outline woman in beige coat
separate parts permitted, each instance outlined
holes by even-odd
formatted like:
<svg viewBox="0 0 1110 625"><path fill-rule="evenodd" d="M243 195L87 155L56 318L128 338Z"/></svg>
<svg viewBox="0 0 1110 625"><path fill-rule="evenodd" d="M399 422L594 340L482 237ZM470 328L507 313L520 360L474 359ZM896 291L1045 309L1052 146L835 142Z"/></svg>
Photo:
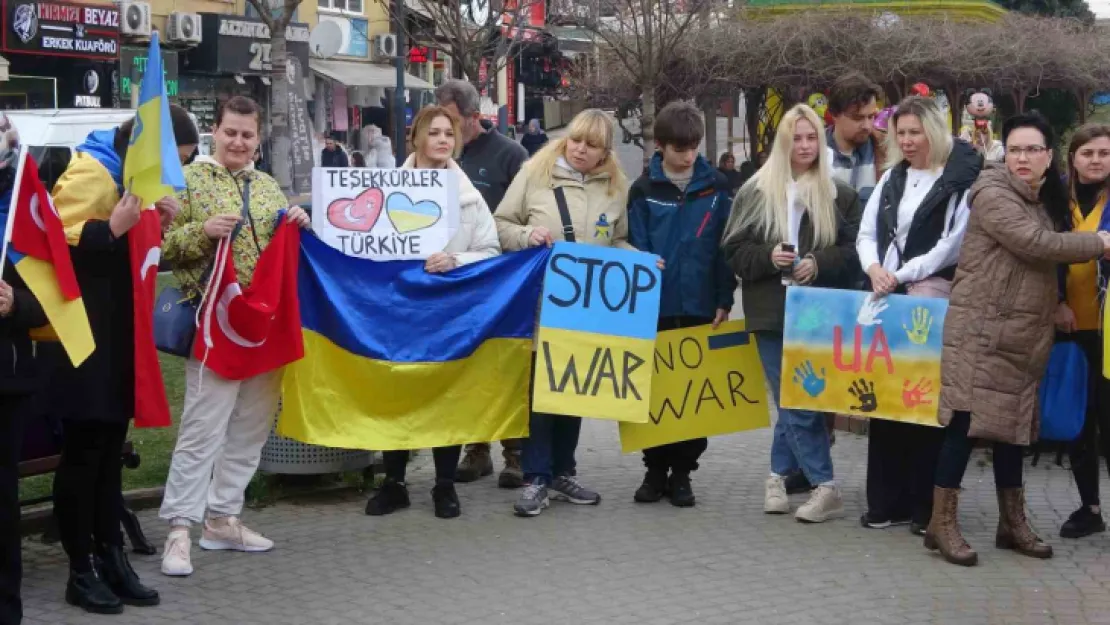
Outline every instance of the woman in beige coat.
<svg viewBox="0 0 1110 625"><path fill-rule="evenodd" d="M627 204L628 182L613 150L613 120L602 111L591 109L582 112L572 120L564 137L549 143L526 163L507 191L494 216L502 248L507 252L563 241L633 249L627 242ZM548 505L548 490L554 499L582 505L597 505L601 495L577 482L574 456L581 424L581 418L532 412L530 419L530 436L523 443L522 464L526 486L514 509L518 517L538 516ZM565 200L568 222L561 217L557 198L561 194Z"/></svg>
<svg viewBox="0 0 1110 625"><path fill-rule="evenodd" d="M961 535L956 522L959 487L977 437L994 443L993 463L1000 515L995 546L1038 558L1050 558L1053 550L1036 536L1024 515L1023 448L1036 439L1039 427L1037 387L1044 373L1054 338L1053 315L1058 303L1057 264L1089 261L1110 252L1110 232L1070 232L1070 200L1053 157L1054 132L1040 114L1025 114L1010 119L1003 125L1003 141L1006 147L1005 166L987 169L971 189L971 215L963 243L944 328L939 421L947 428L936 474L933 515L925 536L925 547L939 551L949 562L965 566L977 564L977 556Z"/></svg>

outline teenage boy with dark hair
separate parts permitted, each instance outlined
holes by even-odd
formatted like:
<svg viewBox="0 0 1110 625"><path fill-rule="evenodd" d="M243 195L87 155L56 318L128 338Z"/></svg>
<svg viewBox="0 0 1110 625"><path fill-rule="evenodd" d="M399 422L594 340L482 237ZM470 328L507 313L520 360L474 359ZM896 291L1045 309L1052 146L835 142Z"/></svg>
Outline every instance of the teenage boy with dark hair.
<svg viewBox="0 0 1110 625"><path fill-rule="evenodd" d="M657 150L644 174L632 185L629 195L629 242L639 250L659 255L665 261L658 327L660 331L710 324L715 328L727 318L732 306L736 280L720 252L720 242L730 211L728 179L698 152L704 133L704 121L698 109L690 103L674 102L664 107L657 116L654 127ZM708 445L704 437L643 450L647 475L633 498L642 503L656 502L667 495L674 506L689 507L696 503L688 475L698 467L697 461Z"/></svg>
<svg viewBox="0 0 1110 625"><path fill-rule="evenodd" d="M883 170L885 154L882 141L876 134L874 124L878 111L878 101L882 94L881 88L859 72L849 72L836 80L831 87L828 102L828 109L834 124L827 129L827 141L834 177L851 186L859 193L861 206L865 205Z"/></svg>

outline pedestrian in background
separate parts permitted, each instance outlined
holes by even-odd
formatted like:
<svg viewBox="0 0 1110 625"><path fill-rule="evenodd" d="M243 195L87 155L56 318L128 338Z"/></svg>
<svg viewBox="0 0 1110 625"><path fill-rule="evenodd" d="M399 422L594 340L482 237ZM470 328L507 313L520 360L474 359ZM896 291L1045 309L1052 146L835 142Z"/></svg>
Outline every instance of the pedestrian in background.
<svg viewBox="0 0 1110 625"><path fill-rule="evenodd" d="M538 119L531 119L527 126L526 132L521 139L521 144L527 151L530 157L533 155L548 142L548 136L543 130Z"/></svg>
<svg viewBox="0 0 1110 625"><path fill-rule="evenodd" d="M725 176L729 187L730 193L734 195L747 180L742 173L736 169L736 162L735 155L731 152L726 152L721 154L718 163L718 171Z"/></svg>
<svg viewBox="0 0 1110 625"><path fill-rule="evenodd" d="M367 164L366 160L361 151L353 151L351 154L351 167L360 168L365 168Z"/></svg>
<svg viewBox="0 0 1110 625"><path fill-rule="evenodd" d="M349 166L349 160L347 154L334 138L329 136L325 140L325 146L321 153L321 167L330 168L343 168Z"/></svg>
<svg viewBox="0 0 1110 625"><path fill-rule="evenodd" d="M1072 215L1067 189L1054 160L1055 133L1043 116L1033 113L1018 115L1004 122L1005 167L988 166L970 191L971 210L944 324L939 421L946 428L935 480L933 513L924 541L926 549L937 550L951 563L967 566L977 564L977 555L960 533L957 521L958 496L975 439L993 442L993 466L999 509L996 546L1036 558L1051 558L1053 549L1038 538L1026 519L1023 483L1023 450L1037 439L1039 425L1038 384L1045 372L1054 337L1053 314L1058 304L1058 264L1091 261L1110 252L1110 232L1070 232Z"/></svg>
<svg viewBox="0 0 1110 625"><path fill-rule="evenodd" d="M740 189L733 203L723 245L724 255L734 273L742 280L742 297L747 329L755 334L759 354L777 410L771 449L771 472L766 481L764 511L769 514L787 514L791 509L785 482L788 475L799 468L815 487L806 503L799 507L794 515L798 521L818 523L845 515L841 492L835 481L824 412L781 408L780 395L786 291L787 284L845 288L858 265L855 244L861 210L855 190L831 176L823 124L811 107L799 104L788 111L780 122L767 163Z"/></svg>
<svg viewBox="0 0 1110 625"><path fill-rule="evenodd" d="M704 133L704 119L695 105L684 102L672 102L661 110L654 125L657 150L648 167L648 172L633 183L629 193L629 242L638 250L659 255L665 264L662 281L658 330L662 331L711 324L714 329L727 319L732 307L736 281L722 254L720 243L729 214L731 193L727 178L698 152ZM643 482L634 495L634 500L643 503L656 502L668 495L673 506L690 507L696 503L689 475L698 468L698 460L707 448L707 439L702 437L643 450L643 461L647 471Z"/></svg>

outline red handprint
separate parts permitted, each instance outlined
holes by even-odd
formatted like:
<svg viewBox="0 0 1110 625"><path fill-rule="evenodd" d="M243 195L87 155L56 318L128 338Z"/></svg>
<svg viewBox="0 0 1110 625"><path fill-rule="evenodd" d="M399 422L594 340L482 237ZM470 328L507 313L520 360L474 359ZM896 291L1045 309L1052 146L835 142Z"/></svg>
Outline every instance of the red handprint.
<svg viewBox="0 0 1110 625"><path fill-rule="evenodd" d="M911 380L905 380L903 384L903 390L902 395L904 406L911 409L921 405L928 405L933 404L931 400L925 397L932 392L931 382L923 376L917 384L911 387Z"/></svg>
<svg viewBox="0 0 1110 625"><path fill-rule="evenodd" d="M359 232L369 232L378 220L383 207L384 195L380 188L369 188L353 199L342 198L332 201L327 208L328 221L334 226L343 230Z"/></svg>

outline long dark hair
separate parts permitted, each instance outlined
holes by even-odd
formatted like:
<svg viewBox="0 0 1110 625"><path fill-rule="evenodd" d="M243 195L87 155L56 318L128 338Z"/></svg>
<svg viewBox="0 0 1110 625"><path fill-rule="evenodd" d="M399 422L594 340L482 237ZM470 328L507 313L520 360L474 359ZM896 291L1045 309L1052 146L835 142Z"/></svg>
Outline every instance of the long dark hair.
<svg viewBox="0 0 1110 625"><path fill-rule="evenodd" d="M1030 128L1039 131L1043 137L1047 148L1051 149L1053 155L1045 174L1044 182L1040 188L1038 197L1052 221L1056 231L1061 232L1070 231L1072 227L1071 220L1070 193L1062 177L1055 148L1057 139L1051 125L1043 115L1037 111L1031 111L1013 116L1005 121L1002 128L1003 143L1008 147L1008 137L1015 130L1022 128Z"/></svg>

